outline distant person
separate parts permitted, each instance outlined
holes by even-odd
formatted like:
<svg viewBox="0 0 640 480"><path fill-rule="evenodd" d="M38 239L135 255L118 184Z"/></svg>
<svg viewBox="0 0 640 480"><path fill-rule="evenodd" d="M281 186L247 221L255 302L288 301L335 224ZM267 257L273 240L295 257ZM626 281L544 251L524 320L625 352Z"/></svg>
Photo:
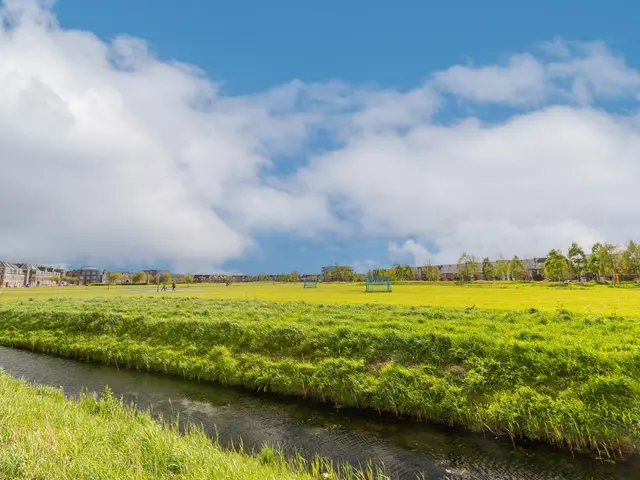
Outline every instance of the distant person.
<svg viewBox="0 0 640 480"><path fill-rule="evenodd" d="M175 291L176 289L176 284L174 280L172 283L172 291Z"/></svg>
<svg viewBox="0 0 640 480"><path fill-rule="evenodd" d="M163 283L163 285L161 291L166 291L166 284Z"/></svg>

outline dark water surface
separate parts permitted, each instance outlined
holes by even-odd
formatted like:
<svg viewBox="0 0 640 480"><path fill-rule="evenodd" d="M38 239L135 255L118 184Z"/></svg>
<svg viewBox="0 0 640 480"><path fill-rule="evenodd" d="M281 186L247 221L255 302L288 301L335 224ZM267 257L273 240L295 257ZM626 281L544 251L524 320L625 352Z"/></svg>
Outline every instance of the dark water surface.
<svg viewBox="0 0 640 480"><path fill-rule="evenodd" d="M9 374L42 384L63 387L66 394L76 396L84 389L101 392L107 384L115 394L167 418L179 415L182 423L185 419L201 425L213 438L217 435L223 444L241 441L247 449L259 448L265 443L279 444L287 450L296 450L305 455L317 454L339 461L363 465L373 458L375 463L381 463L393 479L414 479L422 472L427 479L547 480L574 479L586 480L607 479L640 479L640 462L605 463L583 456L573 457L570 453L539 445L533 446L517 445L487 437L424 423L396 420L350 410L338 411L325 406L267 395L259 395L243 390L64 359L7 348L0 346L0 366Z"/></svg>

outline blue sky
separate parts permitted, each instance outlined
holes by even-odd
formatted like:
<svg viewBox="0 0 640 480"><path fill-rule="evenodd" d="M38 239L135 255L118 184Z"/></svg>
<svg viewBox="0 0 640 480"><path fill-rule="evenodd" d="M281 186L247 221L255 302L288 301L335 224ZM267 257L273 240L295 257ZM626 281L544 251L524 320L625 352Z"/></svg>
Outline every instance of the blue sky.
<svg viewBox="0 0 640 480"><path fill-rule="evenodd" d="M100 205L103 225L89 221L99 217L66 202L46 213L25 201L20 219L73 218L65 234L54 236L59 247L26 239L17 219L3 219L21 234L8 230L1 256L38 256L35 260L102 264L110 267L134 269L152 265L192 271L211 268L246 272L314 271L335 262L363 267L395 263L453 262L464 249L481 256L538 255L572 241L625 241L637 234L614 204L592 204L590 192L629 191L625 183L636 165L624 154L636 144L640 57L635 8L627 2L538 1L525 4L509 1L391 2L350 2L151 0L97 2L58 0L50 13L60 24L45 27L34 12L49 12L30 0L11 0L7 11L18 18L23 38L0 37L0 48L15 49L16 58L37 58L46 61L5 64L25 77L39 80L81 126L83 115L100 119L101 135L72 137L57 135L55 160L42 158L71 190L86 176L114 191L128 191ZM570 188L546 185L543 179L555 168L565 173L580 170ZM202 119L183 100L192 96L216 106ZM14 148L32 170L40 168L27 140ZM163 68L174 60L197 66L204 77ZM127 215L115 214L118 202L132 206ZM573 151L582 138L591 138L583 153ZM120 124L133 129L132 141L115 127ZM105 55L107 62L86 62L91 55ZM93 152L80 158L69 154L84 149ZM113 54L128 64L113 67ZM88 167L94 153L100 167ZM600 210L597 220L583 213ZM163 158L154 164L144 156ZM109 150L121 142L122 152ZM596 139L589 132L606 132Z"/></svg>
<svg viewBox="0 0 640 480"><path fill-rule="evenodd" d="M598 2L551 0L524 3L505 0L428 2L402 0L392 4L384 1L344 1L304 2L290 0L273 2L184 0L180 2L165 0L111 0L107 2L87 2L83 0L58 0L56 11L63 25L73 28L88 29L105 38L124 33L149 40L159 56L193 63L206 71L211 77L225 82L225 90L231 94L258 92L297 78L307 81L321 81L337 78L353 83L373 82L403 89L415 87L431 72L471 60L478 63L492 62L501 57L528 49L534 44L558 36L573 40L602 40L637 65L640 54L637 50L638 35L634 12L639 12L640 8L624 1Z"/></svg>

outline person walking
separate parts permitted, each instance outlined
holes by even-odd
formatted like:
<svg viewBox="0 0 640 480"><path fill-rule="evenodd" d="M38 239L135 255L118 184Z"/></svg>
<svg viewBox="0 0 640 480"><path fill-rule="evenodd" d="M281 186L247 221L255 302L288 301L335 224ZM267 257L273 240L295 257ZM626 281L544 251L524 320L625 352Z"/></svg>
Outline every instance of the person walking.
<svg viewBox="0 0 640 480"><path fill-rule="evenodd" d="M176 289L176 284L175 279L172 283L172 291L175 291Z"/></svg>

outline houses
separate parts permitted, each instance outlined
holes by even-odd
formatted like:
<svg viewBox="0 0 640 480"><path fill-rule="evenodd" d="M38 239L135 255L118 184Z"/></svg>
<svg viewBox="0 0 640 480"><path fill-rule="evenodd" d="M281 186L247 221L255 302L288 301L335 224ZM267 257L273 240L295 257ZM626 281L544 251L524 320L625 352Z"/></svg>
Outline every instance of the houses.
<svg viewBox="0 0 640 480"><path fill-rule="evenodd" d="M476 273L472 276L474 280L512 280L509 271L511 260L499 260L491 262L494 270L494 278L486 278L482 272L483 268L482 262L478 261ZM524 268L522 280L543 280L544 276L544 265L547 257L535 257L537 258L521 259ZM461 280L461 276L458 271L458 264L433 265L439 272L441 281L448 281ZM427 267L412 267L415 280L427 280Z"/></svg>
<svg viewBox="0 0 640 480"><path fill-rule="evenodd" d="M105 269L90 266L70 271L66 273L68 277L77 278L79 284L83 285L98 284L108 284L108 279L107 272Z"/></svg>
<svg viewBox="0 0 640 480"><path fill-rule="evenodd" d="M542 280L544 277L544 265L547 257L542 257L543 258L524 259L523 262L525 266L525 280Z"/></svg>
<svg viewBox="0 0 640 480"><path fill-rule="evenodd" d="M18 266L7 262L0 262L0 287L9 288L13 288L24 287L26 284L25 270Z"/></svg>
<svg viewBox="0 0 640 480"><path fill-rule="evenodd" d="M194 280L194 283L224 283L227 279L227 275L217 274L197 274L193 276Z"/></svg>
<svg viewBox="0 0 640 480"><path fill-rule="evenodd" d="M50 286L57 285L65 275L64 269L47 266L22 263L13 263L0 261L0 287L9 288L14 288L36 286Z"/></svg>

